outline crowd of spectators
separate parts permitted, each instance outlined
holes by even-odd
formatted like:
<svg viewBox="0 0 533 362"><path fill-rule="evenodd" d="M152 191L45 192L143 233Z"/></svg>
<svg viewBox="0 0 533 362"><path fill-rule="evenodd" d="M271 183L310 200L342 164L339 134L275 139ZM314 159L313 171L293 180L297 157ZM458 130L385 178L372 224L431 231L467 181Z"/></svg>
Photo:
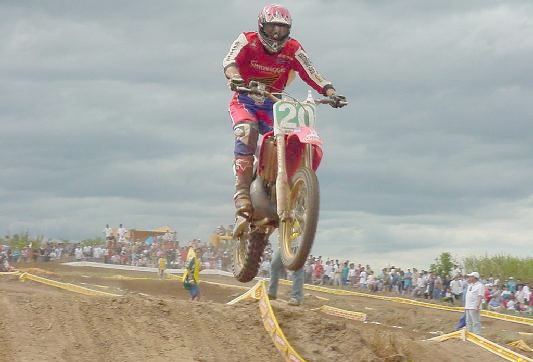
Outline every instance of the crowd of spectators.
<svg viewBox="0 0 533 362"><path fill-rule="evenodd" d="M178 241L170 242L156 239L149 245L139 241L112 244L108 246L104 244L94 245L85 245L66 243L50 243L44 246L36 247L11 248L5 247L0 253L2 263L9 264L30 263L56 261L64 262L75 261L91 261L124 265L157 267L159 258L163 256L167 262L167 268L183 268L188 248L191 243L197 243L197 240L188 242L182 247ZM209 268L225 270L231 270L231 251L223 248L213 248L199 242L199 253L203 268Z"/></svg>
<svg viewBox="0 0 533 362"><path fill-rule="evenodd" d="M231 271L232 265L232 254L230 243L214 247L197 240L188 241L182 247L175 237L175 233L168 233L152 237L149 243L144 240L128 240L119 229L118 237L106 237L106 243L95 245L84 245L73 243L61 243L53 242L43 243L38 247L27 246L22 248L10 248L0 245L0 269L4 271L9 270L9 263L15 263L57 261L93 261L125 265L157 267L159 258L166 259L166 268L183 268L185 263L189 246L195 245L203 269L215 269ZM449 303L458 306L464 306L464 298L468 285L465 273L457 266L446 275L440 275L435 272L411 268L404 270L393 266L383 268L376 272L368 265L356 264L348 260L342 261L335 259L310 256L304 266L305 283L357 289L373 293L390 293L408 297L427 299ZM490 275L486 277L481 275L480 281L484 286L483 308L496 311L511 311L519 313L533 314L533 295L527 281L522 282L510 276L504 280ZM258 276L269 278L271 262L273 251L269 243L265 250L259 269ZM287 279L291 279L291 272L285 269L280 277Z"/></svg>
<svg viewBox="0 0 533 362"><path fill-rule="evenodd" d="M4 258L5 262L12 264L15 263L20 263L41 262L58 260L61 261L69 261L71 255L73 257L76 244L51 242L52 243L44 243L37 247L30 244L21 248L12 248L5 246L0 246L0 253Z"/></svg>
<svg viewBox="0 0 533 362"><path fill-rule="evenodd" d="M203 268L210 268L224 270L230 270L232 261L229 246L223 245L215 248L196 239L180 245L175 232L159 233L144 240L130 238L127 229L121 224L114 232L107 224L104 233L105 241L89 243L85 242L76 243L44 240L38 246L31 242L22 248L0 245L1 269L8 269L10 264L58 261L62 262L75 261L91 261L124 265L158 267L158 262L161 257L166 258L166 268L182 268L185 262L189 245L195 245Z"/></svg>
<svg viewBox="0 0 533 362"><path fill-rule="evenodd" d="M383 268L376 273L369 265L356 264L348 260L342 261L334 259L310 256L304 267L305 282L317 285L330 285L342 288L352 288L367 291L373 293L391 293L414 298L429 299L452 304L458 306L464 306L464 299L468 285L466 274L457 266L444 276L432 271L419 270L415 268L404 270L393 266ZM533 294L530 289L527 281L522 282L510 276L505 280L494 278L492 274L487 277L481 276L480 281L485 287L484 298L482 302L482 308L491 310L500 311L505 310L520 313L533 314Z"/></svg>

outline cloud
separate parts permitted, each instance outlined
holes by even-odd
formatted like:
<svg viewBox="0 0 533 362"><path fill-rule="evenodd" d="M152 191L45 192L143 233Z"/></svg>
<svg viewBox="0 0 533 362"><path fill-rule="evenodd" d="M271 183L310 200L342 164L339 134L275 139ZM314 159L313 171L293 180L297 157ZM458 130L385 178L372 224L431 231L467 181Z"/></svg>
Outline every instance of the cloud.
<svg viewBox="0 0 533 362"><path fill-rule="evenodd" d="M439 214L435 215L387 216L357 212L327 212L326 220L321 219L317 245L314 250L315 255L337 256L363 264L369 264L375 269L391 265L407 267L427 268L434 258L444 252L450 252L455 259L460 262L467 256L482 256L486 254L497 254L523 256L529 249L526 236L531 230L530 221L533 216L533 193L526 198L513 202L504 201L493 202L476 209L459 213Z"/></svg>

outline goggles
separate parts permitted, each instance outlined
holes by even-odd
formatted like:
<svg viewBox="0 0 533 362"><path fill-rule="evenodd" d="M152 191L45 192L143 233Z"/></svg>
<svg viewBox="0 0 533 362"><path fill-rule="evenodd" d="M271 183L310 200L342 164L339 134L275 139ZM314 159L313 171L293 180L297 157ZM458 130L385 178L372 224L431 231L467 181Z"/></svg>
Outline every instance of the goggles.
<svg viewBox="0 0 533 362"><path fill-rule="evenodd" d="M264 33L270 38L274 40L280 40L285 38L289 35L290 29L290 28L287 24L271 23L268 23L264 24L263 29Z"/></svg>

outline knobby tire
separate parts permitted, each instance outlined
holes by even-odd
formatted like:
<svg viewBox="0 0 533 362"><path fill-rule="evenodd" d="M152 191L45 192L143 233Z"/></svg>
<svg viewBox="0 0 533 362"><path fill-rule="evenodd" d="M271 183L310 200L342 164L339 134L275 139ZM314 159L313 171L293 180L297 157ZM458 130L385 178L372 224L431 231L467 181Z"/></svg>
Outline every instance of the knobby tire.
<svg viewBox="0 0 533 362"><path fill-rule="evenodd" d="M292 209L294 205L295 190L302 182L306 190L305 195L306 212L305 224L300 235L300 241L296 252L291 249L290 242L291 244L290 235L291 230L286 223L280 222L279 234L280 238L281 256L284 266L290 270L298 270L302 268L310 253L313 244L316 231L319 214L319 185L317 177L313 170L306 168L300 168L293 176L290 188L289 204Z"/></svg>
<svg viewBox="0 0 533 362"><path fill-rule="evenodd" d="M257 232L253 232L249 234L244 234L235 241L233 252L233 274L237 280L244 283L252 280L257 276L262 256L268 240L265 234Z"/></svg>

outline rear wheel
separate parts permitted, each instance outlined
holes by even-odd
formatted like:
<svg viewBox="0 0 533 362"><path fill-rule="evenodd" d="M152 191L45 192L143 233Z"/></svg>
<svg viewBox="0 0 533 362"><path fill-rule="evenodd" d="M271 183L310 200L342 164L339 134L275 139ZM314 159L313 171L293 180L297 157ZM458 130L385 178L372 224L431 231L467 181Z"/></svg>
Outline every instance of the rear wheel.
<svg viewBox="0 0 533 362"><path fill-rule="evenodd" d="M236 240L233 251L233 273L236 279L241 282L248 282L256 277L259 269L261 258L268 240L268 235L256 231L254 232L241 234Z"/></svg>
<svg viewBox="0 0 533 362"><path fill-rule="evenodd" d="M294 175L290 186L289 201L289 207L292 216L280 222L279 229L282 262L289 270L299 270L304 264L311 250L314 240L319 214L319 187L318 180L314 172L307 168L300 168Z"/></svg>

